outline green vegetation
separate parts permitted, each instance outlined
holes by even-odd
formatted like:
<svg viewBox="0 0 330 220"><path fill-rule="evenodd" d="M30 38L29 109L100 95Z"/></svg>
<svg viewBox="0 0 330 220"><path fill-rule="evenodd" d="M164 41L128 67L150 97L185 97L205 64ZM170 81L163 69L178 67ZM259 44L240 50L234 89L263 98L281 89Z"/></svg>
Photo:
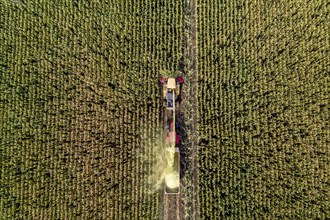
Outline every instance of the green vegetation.
<svg viewBox="0 0 330 220"><path fill-rule="evenodd" d="M198 1L197 5L198 71L198 131L200 138L199 145L199 210L202 219L293 219L324 219L330 216L329 195L329 93L329 30L326 20L330 17L325 1L239 1Z"/></svg>
<svg viewBox="0 0 330 220"><path fill-rule="evenodd" d="M193 1L159 0L122 0L108 1L36 0L32 1L2 0L0 6L0 219L158 219L162 212L162 197L148 190L150 176L154 170L155 159L154 154L159 135L156 129L161 127L161 89L157 81L161 70L176 75L178 71L184 71L185 81L183 88L182 113L178 118L183 124L182 152L184 175L181 180L182 210L187 219L193 219L196 211L201 219L325 219L330 216L329 187L329 120L329 56L328 4L325 0L298 1L246 1L236 0L208 1L196 0L196 59L197 65L195 70L194 54L190 49L194 43L190 4ZM193 182L195 160L198 164L197 191ZM196 192L198 198L197 209L195 205ZM196 122L193 116L197 112Z"/></svg>
<svg viewBox="0 0 330 220"><path fill-rule="evenodd" d="M75 1L68 0L53 1L0 1L0 25L1 29L0 60L0 156L1 168L0 219L159 219L160 200L157 193L148 194L145 185L152 168L149 161L138 154L150 155L151 150L146 147L155 134L154 126L160 127L160 92L157 78L160 69L174 69L182 57L182 3L175 1L158 2L154 1ZM147 136L149 140L142 140L143 135Z"/></svg>

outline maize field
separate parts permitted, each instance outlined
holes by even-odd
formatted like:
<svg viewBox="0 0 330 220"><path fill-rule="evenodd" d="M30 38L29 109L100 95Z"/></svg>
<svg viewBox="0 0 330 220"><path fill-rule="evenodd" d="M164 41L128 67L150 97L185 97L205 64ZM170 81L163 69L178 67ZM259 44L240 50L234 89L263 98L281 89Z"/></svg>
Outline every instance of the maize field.
<svg viewBox="0 0 330 220"><path fill-rule="evenodd" d="M162 70L180 71L186 80L182 90L181 112L178 118L184 131L181 150L182 168L180 195L180 219L327 219L330 215L329 189L330 135L329 98L329 71L330 67L329 38L329 4L324 0L253 1L249 0L183 0L138 0L90 1L68 0L0 0L0 219L148 219L162 219L164 202L155 180L151 178L160 157L158 151L162 136L162 95L158 79Z"/></svg>

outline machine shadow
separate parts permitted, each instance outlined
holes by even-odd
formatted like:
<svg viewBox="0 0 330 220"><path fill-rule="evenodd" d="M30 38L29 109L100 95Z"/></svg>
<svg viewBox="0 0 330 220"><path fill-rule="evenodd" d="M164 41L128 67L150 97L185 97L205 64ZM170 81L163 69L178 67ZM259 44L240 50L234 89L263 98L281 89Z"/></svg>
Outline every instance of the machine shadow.
<svg viewBox="0 0 330 220"><path fill-rule="evenodd" d="M180 179L183 178L186 172L187 168L187 160L188 154L186 153L190 151L188 151L189 144L187 132L186 132L188 128L185 122L186 121L185 116L182 110L182 103L181 105L182 99L181 94L177 100L180 106L178 113L177 111L177 120L179 127L178 129L177 127L177 132L180 137L180 141L178 145L180 153ZM182 87L179 89L182 90ZM180 95L181 93L181 91L180 90Z"/></svg>

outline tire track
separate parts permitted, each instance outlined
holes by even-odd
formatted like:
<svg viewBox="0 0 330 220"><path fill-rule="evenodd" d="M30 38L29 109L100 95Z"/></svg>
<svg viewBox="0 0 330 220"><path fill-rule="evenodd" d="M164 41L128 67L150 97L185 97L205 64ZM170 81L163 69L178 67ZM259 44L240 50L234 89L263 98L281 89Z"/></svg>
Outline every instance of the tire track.
<svg viewBox="0 0 330 220"><path fill-rule="evenodd" d="M197 60L196 56L197 52L196 41L197 41L196 18L196 0L189 0L190 17L189 21L190 21L189 27L190 31L189 35L188 54L188 58L190 62L189 70L189 74L190 98L189 100L191 104L191 120L192 118L191 125L191 145L190 156L192 160L191 168L192 182L192 212L191 219L198 219L198 198L197 193L198 183L197 162L198 164L197 157L197 135L196 131L197 105L196 91L197 87Z"/></svg>

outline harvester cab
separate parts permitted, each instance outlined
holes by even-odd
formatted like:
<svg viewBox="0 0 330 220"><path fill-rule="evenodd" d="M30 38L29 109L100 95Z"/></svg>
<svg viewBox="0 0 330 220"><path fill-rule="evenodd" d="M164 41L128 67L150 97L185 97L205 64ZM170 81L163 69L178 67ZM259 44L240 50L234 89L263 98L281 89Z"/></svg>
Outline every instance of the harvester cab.
<svg viewBox="0 0 330 220"><path fill-rule="evenodd" d="M175 102L178 97L180 94L180 88L184 81L182 76L178 76L177 78L173 78L173 77L167 79L165 76L161 77L160 81L163 86L163 98L167 100L166 105L167 109L175 109Z"/></svg>

